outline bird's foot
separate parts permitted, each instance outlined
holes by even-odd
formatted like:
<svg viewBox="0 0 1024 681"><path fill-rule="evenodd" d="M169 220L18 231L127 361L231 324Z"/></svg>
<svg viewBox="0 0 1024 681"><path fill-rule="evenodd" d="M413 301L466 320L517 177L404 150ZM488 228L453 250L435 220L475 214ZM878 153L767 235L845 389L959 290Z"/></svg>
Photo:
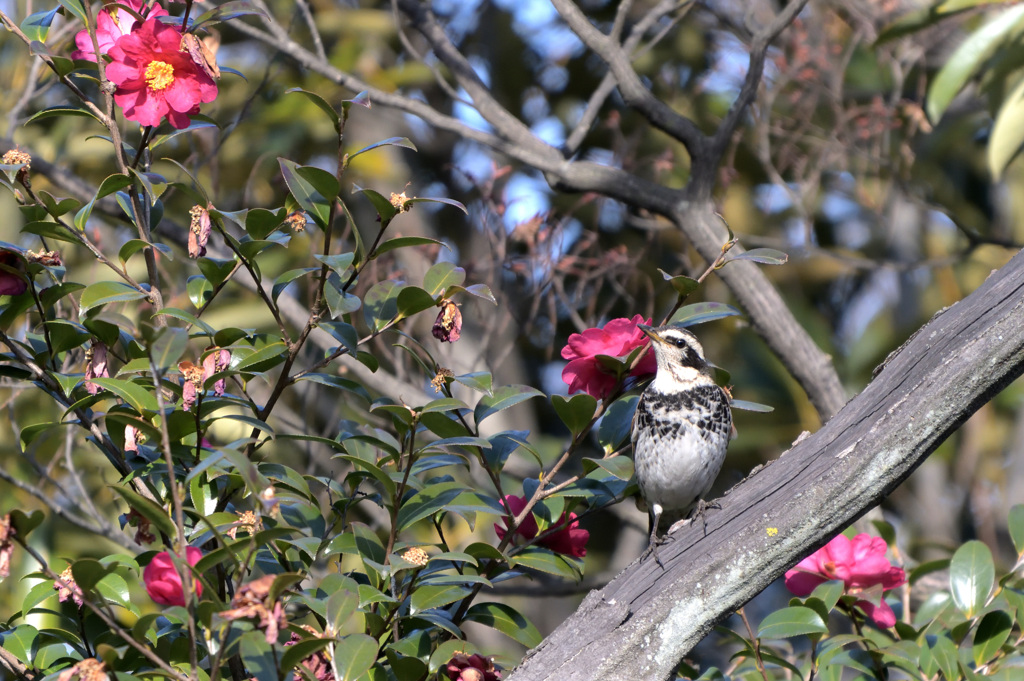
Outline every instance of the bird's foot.
<svg viewBox="0 0 1024 681"><path fill-rule="evenodd" d="M699 499L692 513L688 517L678 521L671 525L666 534L670 534L684 527L693 521L698 519L702 520L704 533L706 536L707 530L706 513L708 509L713 509L720 510L722 506L716 501L712 501L708 502L703 499Z"/></svg>

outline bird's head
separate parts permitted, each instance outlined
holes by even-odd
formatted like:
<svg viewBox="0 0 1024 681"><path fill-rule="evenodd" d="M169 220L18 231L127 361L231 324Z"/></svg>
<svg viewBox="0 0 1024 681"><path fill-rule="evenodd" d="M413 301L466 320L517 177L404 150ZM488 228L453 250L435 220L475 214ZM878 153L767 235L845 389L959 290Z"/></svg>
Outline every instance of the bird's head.
<svg viewBox="0 0 1024 681"><path fill-rule="evenodd" d="M671 325L654 327L641 324L637 326L651 339L658 366L657 381L662 382L673 379L681 383L690 383L700 375L710 376L710 367L705 358L703 347L694 335L681 327Z"/></svg>

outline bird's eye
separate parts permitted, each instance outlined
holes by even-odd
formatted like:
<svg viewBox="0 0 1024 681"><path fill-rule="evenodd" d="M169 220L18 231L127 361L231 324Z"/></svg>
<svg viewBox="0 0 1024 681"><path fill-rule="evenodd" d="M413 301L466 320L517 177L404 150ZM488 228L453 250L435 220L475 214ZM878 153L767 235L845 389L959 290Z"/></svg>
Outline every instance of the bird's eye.
<svg viewBox="0 0 1024 681"><path fill-rule="evenodd" d="M687 343L685 339L681 338L676 338L673 342L676 347L681 348L687 347Z"/></svg>

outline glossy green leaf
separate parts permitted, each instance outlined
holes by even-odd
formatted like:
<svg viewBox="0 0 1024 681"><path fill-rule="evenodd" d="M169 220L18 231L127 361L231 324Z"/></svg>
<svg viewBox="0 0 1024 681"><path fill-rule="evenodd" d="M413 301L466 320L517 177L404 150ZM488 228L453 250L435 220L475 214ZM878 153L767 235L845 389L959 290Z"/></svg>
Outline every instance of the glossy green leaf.
<svg viewBox="0 0 1024 681"><path fill-rule="evenodd" d="M240 636L239 651L247 673L254 681L281 681L277 668L277 658L273 649L267 643L263 632L250 630Z"/></svg>
<svg viewBox="0 0 1024 681"><path fill-rule="evenodd" d="M474 390L489 395L492 393L493 378L490 372L474 372L466 374L456 375L452 380Z"/></svg>
<svg viewBox="0 0 1024 681"><path fill-rule="evenodd" d="M994 584L995 571L991 552L985 544L975 539L964 544L955 552L950 564L950 591L957 608L967 617L973 617L979 613L984 606Z"/></svg>
<svg viewBox="0 0 1024 681"><path fill-rule="evenodd" d="M369 200L378 214L380 223L384 228L399 213L398 209L385 197L375 190L362 188L357 185L353 185L353 193L361 193Z"/></svg>
<svg viewBox="0 0 1024 681"><path fill-rule="evenodd" d="M1018 556L1024 554L1024 504L1019 504L1012 507L1008 515L1008 528L1014 546Z"/></svg>
<svg viewBox="0 0 1024 681"><path fill-rule="evenodd" d="M410 206L419 203L438 203L458 208L468 216L468 211L462 203L454 199L434 197L414 197L406 200L406 209L408 210Z"/></svg>
<svg viewBox="0 0 1024 681"><path fill-rule="evenodd" d="M235 258L223 259L208 257L200 257L197 261L197 265L199 269L210 283L215 287L219 286L223 282L232 274L239 262Z"/></svg>
<svg viewBox="0 0 1024 681"><path fill-rule="evenodd" d="M668 322L672 325L678 325L686 327L732 316L741 316L741 312L733 307L722 303L712 302L704 302L681 307Z"/></svg>
<svg viewBox="0 0 1024 681"><path fill-rule="evenodd" d="M1024 78L1004 100L997 114L989 137L987 151L988 167L994 181L1000 180L1006 168L1017 155L1024 144ZM1024 9L1023 5L1016 9Z"/></svg>
<svg viewBox="0 0 1024 681"><path fill-rule="evenodd" d="M598 426L598 440L606 454L617 450L625 443L630 436L633 419L639 399L639 395L625 395L617 400L607 409Z"/></svg>
<svg viewBox="0 0 1024 681"><path fill-rule="evenodd" d="M75 18L84 23L85 23L87 15L83 6L81 0L59 0L59 4L69 11Z"/></svg>
<svg viewBox="0 0 1024 681"><path fill-rule="evenodd" d="M471 593L471 589L461 585L452 584L446 585L437 585L431 584L417 587L412 593L410 614L415 614L428 609L442 607L450 604L463 598Z"/></svg>
<svg viewBox="0 0 1024 681"><path fill-rule="evenodd" d="M378 652L378 647L375 639L365 634L350 634L342 639L335 647L332 663L337 681L355 681L364 675L373 665L376 660Z"/></svg>
<svg viewBox="0 0 1024 681"><path fill-rule="evenodd" d="M436 296L444 292L448 287L461 285L465 279L465 270L449 262L441 262L432 266L424 276L424 283L423 288L432 296Z"/></svg>
<svg viewBox="0 0 1024 681"><path fill-rule="evenodd" d="M673 275L659 268L658 270L662 275L664 279L670 283L680 297L685 297L698 289L700 285L699 282L689 277L681 275Z"/></svg>
<svg viewBox="0 0 1024 681"><path fill-rule="evenodd" d="M283 158L278 159L282 175L292 195L298 203L322 229L326 229L331 210L331 206L338 194L340 188L337 179L327 171L311 166L301 166Z"/></svg>
<svg viewBox="0 0 1024 681"><path fill-rule="evenodd" d="M558 395L552 395L551 401L554 408L559 417L569 430L574 438L580 434L590 423L594 416L597 405L597 399L585 393L579 393L569 398Z"/></svg>
<svg viewBox="0 0 1024 681"><path fill-rule="evenodd" d="M138 290L129 285L122 282L102 281L87 286L83 291L80 300L80 312L84 314L88 310L112 303L125 302L142 299L148 297L147 293Z"/></svg>
<svg viewBox="0 0 1024 681"><path fill-rule="evenodd" d="M244 226L247 234L253 239L259 241L265 240L271 234L279 227L283 224L283 219L280 213L261 208L255 208L247 211L245 215Z"/></svg>
<svg viewBox="0 0 1024 681"><path fill-rule="evenodd" d="M488 417L531 398L545 395L541 391L526 385L510 385L500 387L494 390L491 395L483 396L474 409L474 419L478 425Z"/></svg>
<svg viewBox="0 0 1024 681"><path fill-rule="evenodd" d="M580 571L571 561L562 555L537 546L528 546L509 558L510 564L514 566L521 566L547 573L569 580L578 580L580 576Z"/></svg>
<svg viewBox="0 0 1024 681"><path fill-rule="evenodd" d="M140 239L131 239L124 244L119 250L118 257L123 267L132 256L148 247L152 247L157 250L164 256L173 259L173 252L171 248L165 244L159 243L150 243Z"/></svg>
<svg viewBox="0 0 1024 681"><path fill-rule="evenodd" d="M78 347L87 342L92 335L81 325L70 321L59 319L55 319L44 322L50 338L52 353L58 354L70 349Z"/></svg>
<svg viewBox="0 0 1024 681"><path fill-rule="evenodd" d="M157 411L158 407L154 396L147 388L128 380L116 378L95 378L90 380L101 387L115 394L129 404L140 414Z"/></svg>
<svg viewBox="0 0 1024 681"><path fill-rule="evenodd" d="M930 655L938 666L947 679L959 679L958 650L956 644L945 635L937 637L931 645L927 647ZM922 662L924 661L925 655L925 647L922 647Z"/></svg>
<svg viewBox="0 0 1024 681"><path fill-rule="evenodd" d="M403 531L416 522L432 515L441 510L464 491L463 487L457 483L445 482L431 485L420 491L403 503L398 513L396 524L399 532Z"/></svg>
<svg viewBox="0 0 1024 681"><path fill-rule="evenodd" d="M394 320L398 313L397 297L405 286L392 280L384 280L376 284L368 291L363 300L364 314L367 324L374 330L381 330Z"/></svg>
<svg viewBox="0 0 1024 681"><path fill-rule="evenodd" d="M45 520L45 514L40 510L34 510L28 513L19 509L14 509L10 511L10 521L12 526L20 538L24 539Z"/></svg>
<svg viewBox="0 0 1024 681"><path fill-rule="evenodd" d="M186 290L190 301L197 309L201 308L205 305L212 299L214 287L203 275L193 275L188 278L186 284Z"/></svg>
<svg viewBox="0 0 1024 681"><path fill-rule="evenodd" d="M774 411L774 407L767 405L749 401L732 399L734 400L730 400L730 406L732 409L736 409L760 413L770 413Z"/></svg>
<svg viewBox="0 0 1024 681"><path fill-rule="evenodd" d="M266 13L247 0L229 0L206 12L197 17L193 25L193 31L207 24L213 24L244 16L256 16L267 18Z"/></svg>
<svg viewBox="0 0 1024 681"><path fill-rule="evenodd" d="M994 610L986 614L982 619L975 632L972 652L975 665L979 667L995 658L1008 638L1013 626L1014 620L1008 613L1002 610Z"/></svg>
<svg viewBox="0 0 1024 681"><path fill-rule="evenodd" d="M729 257L726 262L741 260L753 261L760 264L779 265L785 264L788 260L788 255L784 252L769 248L755 248Z"/></svg>
<svg viewBox="0 0 1024 681"><path fill-rule="evenodd" d="M392 137L377 142L350 154L349 155L349 161L357 156L375 149L386 146L397 146L417 151L416 147L411 140L405 137Z"/></svg>
<svg viewBox="0 0 1024 681"><path fill-rule="evenodd" d="M256 373L264 371L283 361L283 356L288 350L287 346L282 342L274 342L265 346L241 360L232 368L238 371L243 371Z"/></svg>
<svg viewBox="0 0 1024 681"><path fill-rule="evenodd" d="M399 293L397 299L397 312L399 317L406 318L428 309L435 307L435 299L423 289L413 286L406 286Z"/></svg>
<svg viewBox="0 0 1024 681"><path fill-rule="evenodd" d="M778 639L810 634L824 634L828 632L827 625L815 610L802 606L790 606L771 613L763 619L758 628L758 637L768 639Z"/></svg>
<svg viewBox="0 0 1024 681"><path fill-rule="evenodd" d="M158 331L157 337L152 341L149 350L153 363L162 371L176 365L188 346L189 339L188 334L183 328L165 327Z"/></svg>
<svg viewBox="0 0 1024 681"><path fill-rule="evenodd" d="M926 111L931 122L936 124L941 118L954 98L979 71L988 59L1005 45L1006 40L1020 32L1020 22L1024 20L1024 6L1016 6L997 13L984 25L969 35L952 54L931 81L927 92Z"/></svg>
<svg viewBox="0 0 1024 681"><path fill-rule="evenodd" d="M345 625L354 613L359 605L359 586L352 578L344 577L341 583L327 599L326 610L327 621L333 631L340 631L344 630Z"/></svg>
<svg viewBox="0 0 1024 681"><path fill-rule="evenodd" d="M441 241L427 237L411 236L403 236L387 240L379 244L375 252L375 257L382 255L387 252L401 248L422 245L445 245Z"/></svg>
<svg viewBox="0 0 1024 681"><path fill-rule="evenodd" d="M316 93L299 88L292 88L285 91L284 94L298 93L304 96L328 116L334 126L336 132L341 132L341 120L338 113L323 97Z"/></svg>
<svg viewBox="0 0 1024 681"><path fill-rule="evenodd" d="M202 320L189 313L179 309L167 307L155 313L154 316L162 315L174 318L196 327L200 328L203 332L212 337L216 333L215 329Z"/></svg>
<svg viewBox="0 0 1024 681"><path fill-rule="evenodd" d="M490 287L484 284L475 284L466 287L460 286L451 286L447 288L446 296L450 297L459 293L465 293L487 301L493 304L498 304Z"/></svg>
<svg viewBox="0 0 1024 681"><path fill-rule="evenodd" d="M124 486L111 484L110 489L120 496L128 505L132 509L143 516L153 524L156 530L168 537L175 537L177 533L176 527L165 510L153 501Z"/></svg>
<svg viewBox="0 0 1024 681"><path fill-rule="evenodd" d="M540 644L543 638L533 624L512 607L501 603L486 602L473 604L468 610L464 619L492 627L520 643L528 648L533 648Z"/></svg>
<svg viewBox="0 0 1024 681"><path fill-rule="evenodd" d="M45 42L47 36L53 20L60 8L58 6L51 10L37 12L30 15L24 19L20 25L20 29L30 41L34 41Z"/></svg>

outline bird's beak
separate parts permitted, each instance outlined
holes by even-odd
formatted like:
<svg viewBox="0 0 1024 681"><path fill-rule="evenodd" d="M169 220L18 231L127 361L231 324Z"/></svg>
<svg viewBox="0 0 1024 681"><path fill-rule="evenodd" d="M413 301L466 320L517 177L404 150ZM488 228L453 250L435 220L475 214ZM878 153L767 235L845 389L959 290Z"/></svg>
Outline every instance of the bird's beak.
<svg viewBox="0 0 1024 681"><path fill-rule="evenodd" d="M661 343L663 342L661 338L653 327L643 324L638 324L637 327L654 342Z"/></svg>

